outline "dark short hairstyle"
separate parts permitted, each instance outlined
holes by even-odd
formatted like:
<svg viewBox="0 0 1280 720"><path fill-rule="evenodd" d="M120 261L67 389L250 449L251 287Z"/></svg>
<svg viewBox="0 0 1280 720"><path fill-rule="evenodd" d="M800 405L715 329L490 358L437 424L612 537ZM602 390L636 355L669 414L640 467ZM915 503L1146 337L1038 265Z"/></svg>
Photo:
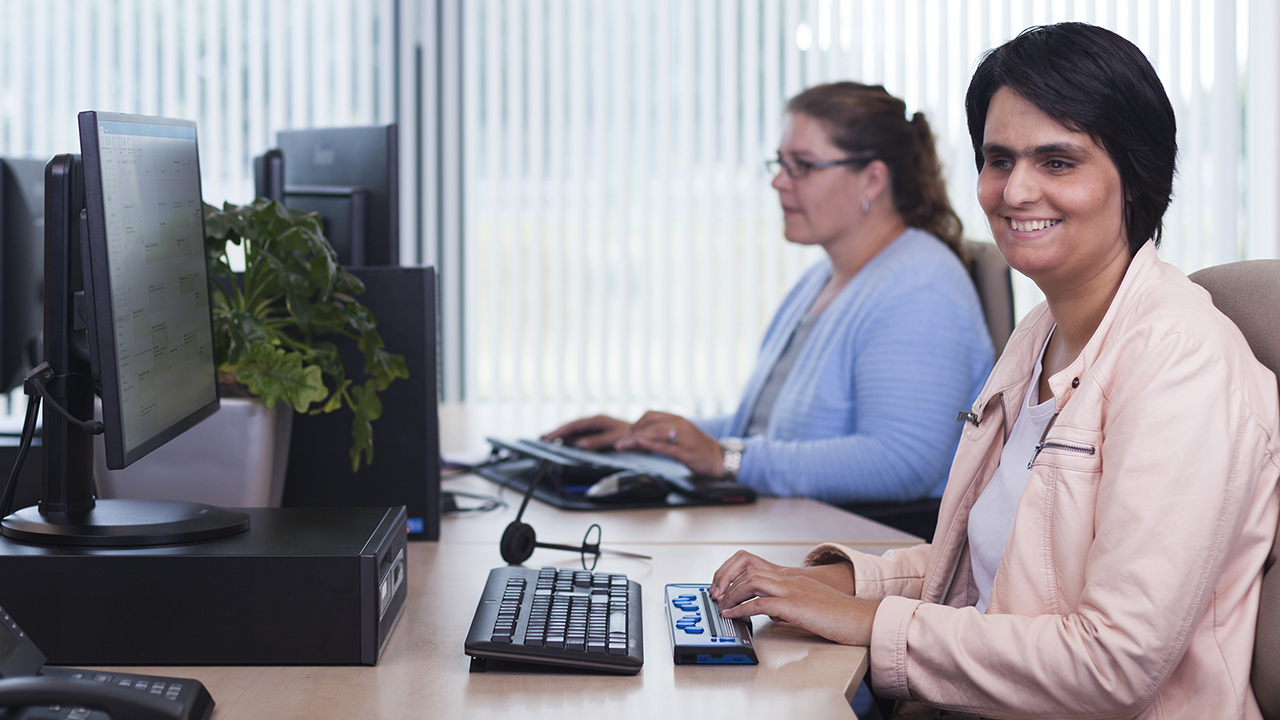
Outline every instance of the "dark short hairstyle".
<svg viewBox="0 0 1280 720"><path fill-rule="evenodd" d="M1013 39L986 54L974 74L966 95L966 114L977 167L980 172L984 164L982 148L985 123L990 100L1000 88L1008 88L1071 131L1087 133L1106 152L1118 169L1125 197L1124 223L1132 255L1149 239L1160 242L1162 218L1170 202L1177 155L1175 115L1171 104L1157 73L1140 50L1129 41L1108 30L1088 24L1071 22L1027 29Z"/></svg>

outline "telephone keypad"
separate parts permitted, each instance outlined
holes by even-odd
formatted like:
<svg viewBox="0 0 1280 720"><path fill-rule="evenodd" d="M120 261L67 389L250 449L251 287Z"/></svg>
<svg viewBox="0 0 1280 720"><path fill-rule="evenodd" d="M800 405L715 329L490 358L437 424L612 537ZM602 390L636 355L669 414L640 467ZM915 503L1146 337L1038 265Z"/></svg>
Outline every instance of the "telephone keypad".
<svg viewBox="0 0 1280 720"><path fill-rule="evenodd" d="M161 697L173 701L185 701L181 696L186 685L173 678L162 678L147 676L128 675L121 673L96 673L89 671L69 671L46 667L45 674L54 674L75 679L91 680Z"/></svg>

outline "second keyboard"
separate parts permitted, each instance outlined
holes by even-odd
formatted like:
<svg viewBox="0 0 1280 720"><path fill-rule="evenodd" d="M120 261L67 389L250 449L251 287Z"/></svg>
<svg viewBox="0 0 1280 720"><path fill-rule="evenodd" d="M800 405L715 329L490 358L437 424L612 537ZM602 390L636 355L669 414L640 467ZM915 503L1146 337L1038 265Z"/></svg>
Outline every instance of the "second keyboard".
<svg viewBox="0 0 1280 720"><path fill-rule="evenodd" d="M548 664L629 674L638 673L643 663L640 585L621 574L550 568L499 567L491 571L467 637L465 652L472 657Z"/></svg>

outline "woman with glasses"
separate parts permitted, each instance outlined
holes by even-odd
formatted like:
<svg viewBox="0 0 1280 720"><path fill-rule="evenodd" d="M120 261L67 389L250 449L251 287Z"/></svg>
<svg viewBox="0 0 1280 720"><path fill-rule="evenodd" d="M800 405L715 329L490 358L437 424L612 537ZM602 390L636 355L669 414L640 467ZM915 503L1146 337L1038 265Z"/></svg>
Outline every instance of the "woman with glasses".
<svg viewBox="0 0 1280 720"><path fill-rule="evenodd" d="M767 163L782 206L787 241L821 247L827 255L806 272L779 308L765 335L757 365L734 415L690 420L669 413L649 412L634 423L602 416L575 421L547 434L589 449L647 450L671 456L702 476L731 476L765 494L811 497L837 504L907 501L940 496L960 431L956 412L969 406L993 362L992 343L961 250L961 223L949 204L930 128L922 113L906 118L904 103L879 87L845 82L812 87L789 101L777 158Z"/></svg>
<svg viewBox="0 0 1280 720"><path fill-rule="evenodd" d="M1280 406L1275 375L1258 362L1237 327L1215 308L1207 292L1157 256L1162 218L1170 202L1177 150L1175 115L1159 77L1138 48L1114 33L1089 25L1066 23L1026 31L982 59L967 90L966 109L978 172L978 198L1007 263L1033 280L1047 299L1022 320L970 412L957 450L933 543L871 556L831 543L812 549L803 568L781 568L741 551L717 571L711 592L728 618L764 614L796 623L838 642L870 646L870 676L877 692L951 712L986 718L1260 718L1250 679L1263 569L1280 516Z"/></svg>

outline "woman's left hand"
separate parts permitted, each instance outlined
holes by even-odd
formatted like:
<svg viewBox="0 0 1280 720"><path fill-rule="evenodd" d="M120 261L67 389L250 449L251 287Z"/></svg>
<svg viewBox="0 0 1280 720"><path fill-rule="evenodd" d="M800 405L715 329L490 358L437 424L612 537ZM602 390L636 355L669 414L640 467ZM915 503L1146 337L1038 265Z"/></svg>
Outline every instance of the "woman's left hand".
<svg viewBox="0 0 1280 720"><path fill-rule="evenodd" d="M683 417L669 413L651 411L644 414L614 446L618 450L643 450L668 456L688 466L696 476L719 477L723 475L723 453L717 440L704 433L691 422Z"/></svg>
<svg viewBox="0 0 1280 720"><path fill-rule="evenodd" d="M870 646L871 632L878 603L845 594L811 577L786 574L758 567L750 567L732 583L719 604L723 617L734 618L764 615L797 625L825 638L842 644Z"/></svg>

